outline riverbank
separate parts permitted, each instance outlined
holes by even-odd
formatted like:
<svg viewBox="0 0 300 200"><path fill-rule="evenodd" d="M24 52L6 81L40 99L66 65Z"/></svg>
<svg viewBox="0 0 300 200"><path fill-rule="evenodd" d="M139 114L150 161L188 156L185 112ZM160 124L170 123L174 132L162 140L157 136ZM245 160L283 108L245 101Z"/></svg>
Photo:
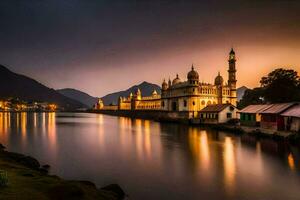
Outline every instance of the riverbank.
<svg viewBox="0 0 300 200"><path fill-rule="evenodd" d="M259 127L250 127L237 125L227 124L199 124L199 122L196 123L192 120L187 120L187 113L183 113L179 115L178 112L154 111L146 111L148 110L136 112L129 110L89 110L88 113L95 113L116 116L134 118L147 119L162 122L172 122L177 123L190 124L194 126L207 126L213 129L228 131L237 134L247 134L252 135L258 137L262 137L269 138L277 140L284 140L288 141L293 144L300 144L300 135L299 133L284 131L278 131L266 129L263 129Z"/></svg>
<svg viewBox="0 0 300 200"><path fill-rule="evenodd" d="M40 163L35 159L31 157L16 153L5 151L5 149L0 143L0 199L13 200L19 199L26 200L67 200L116 200L124 199L125 195L121 188L118 185L114 184L98 189L93 182L86 181L76 181L66 180L54 175L48 175L49 166L40 166Z"/></svg>
<svg viewBox="0 0 300 200"><path fill-rule="evenodd" d="M225 124L219 125L215 124L217 125L211 125L210 127L217 130L220 130L232 132L236 134L246 134L251 135L257 137L270 138L270 139L286 141L292 143L290 144L295 144L299 145L300 143L300 134L295 132L283 131L276 131L267 129L263 129L259 127L253 127L241 126Z"/></svg>

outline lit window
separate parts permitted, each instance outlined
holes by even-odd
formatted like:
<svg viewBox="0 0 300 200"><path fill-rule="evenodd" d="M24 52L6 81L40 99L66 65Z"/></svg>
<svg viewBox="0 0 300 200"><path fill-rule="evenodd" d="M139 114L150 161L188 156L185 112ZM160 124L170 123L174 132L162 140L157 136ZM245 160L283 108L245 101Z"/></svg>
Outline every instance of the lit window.
<svg viewBox="0 0 300 200"><path fill-rule="evenodd" d="M232 113L227 113L227 118L230 119L232 118Z"/></svg>

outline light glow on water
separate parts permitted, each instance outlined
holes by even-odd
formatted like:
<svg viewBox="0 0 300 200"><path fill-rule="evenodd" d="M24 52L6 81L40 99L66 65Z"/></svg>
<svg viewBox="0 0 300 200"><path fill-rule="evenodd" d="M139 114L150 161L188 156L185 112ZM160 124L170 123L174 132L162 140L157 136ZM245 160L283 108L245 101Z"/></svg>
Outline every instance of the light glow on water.
<svg viewBox="0 0 300 200"><path fill-rule="evenodd" d="M294 146L282 146L286 144L269 140L258 139L247 136L238 136L220 131L171 123L160 123L149 120L135 119L94 114L74 113L0 113L0 141L11 151L23 153L35 157L43 164L50 164L51 172L68 179L90 180L96 183L98 187L111 183L117 183L122 186L132 199L175 199L244 199L270 199L274 200L289 199L296 199L300 196L299 188L300 184L299 169L299 149Z"/></svg>

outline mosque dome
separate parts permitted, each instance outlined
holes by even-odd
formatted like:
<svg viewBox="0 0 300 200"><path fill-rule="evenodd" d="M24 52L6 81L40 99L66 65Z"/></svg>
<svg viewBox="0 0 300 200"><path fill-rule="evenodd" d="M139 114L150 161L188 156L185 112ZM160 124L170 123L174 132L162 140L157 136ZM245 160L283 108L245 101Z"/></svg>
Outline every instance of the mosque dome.
<svg viewBox="0 0 300 200"><path fill-rule="evenodd" d="M192 64L192 69L191 70L188 74L187 76L188 80L199 80L199 76L198 72L194 70L194 66Z"/></svg>
<svg viewBox="0 0 300 200"><path fill-rule="evenodd" d="M165 80L165 78L162 84L162 90L167 90L168 86L167 82Z"/></svg>
<svg viewBox="0 0 300 200"><path fill-rule="evenodd" d="M172 81L172 85L179 84L177 83L181 83L181 81L178 75L179 74L177 74L175 79Z"/></svg>
<svg viewBox="0 0 300 200"><path fill-rule="evenodd" d="M223 78L220 74L219 72L218 75L215 79L215 85L223 85L224 80L223 79Z"/></svg>

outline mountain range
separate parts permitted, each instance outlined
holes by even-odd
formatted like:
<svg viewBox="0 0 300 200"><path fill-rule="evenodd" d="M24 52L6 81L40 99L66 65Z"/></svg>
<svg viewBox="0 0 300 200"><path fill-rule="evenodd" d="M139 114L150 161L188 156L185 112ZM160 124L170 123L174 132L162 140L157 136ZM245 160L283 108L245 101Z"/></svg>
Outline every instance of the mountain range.
<svg viewBox="0 0 300 200"><path fill-rule="evenodd" d="M18 98L22 100L28 101L32 101L54 103L58 104L61 107L67 109L90 108L97 102L98 98L90 95L86 93L75 89L69 88L55 90L44 85L33 79L26 76L15 73L11 71L4 66L0 64L0 97L5 99L6 98ZM131 92L133 94L139 89L141 90L142 96L150 96L155 89L159 95L161 92L160 86L145 81L133 86L127 89L127 90L115 92L101 97L105 105L109 105L112 104L116 105L120 96L125 97L129 96ZM238 101L241 99L244 93L248 88L244 86L237 89L237 93Z"/></svg>
<svg viewBox="0 0 300 200"><path fill-rule="evenodd" d="M241 86L243 87L239 87L237 90L237 101L240 101L243 97L245 92L248 88L245 86Z"/></svg>
<svg viewBox="0 0 300 200"><path fill-rule="evenodd" d="M60 107L66 109L76 109L84 106L83 104L77 101L67 97L57 92L56 90L49 88L35 80L26 76L15 73L11 71L3 65L0 65L0 96L2 99L13 98L18 98L21 100L32 102L33 101L41 102L56 103Z"/></svg>
<svg viewBox="0 0 300 200"><path fill-rule="evenodd" d="M138 85L135 85L126 90L112 93L104 96L102 97L101 98L105 105L109 105L112 104L116 105L120 96L124 97L128 97L132 92L134 94L138 89L139 88L141 90L142 96L150 96L155 89L159 95L161 93L161 89L160 86L145 81Z"/></svg>
<svg viewBox="0 0 300 200"><path fill-rule="evenodd" d="M113 104L116 105L120 96L124 97L128 97L132 92L134 94L138 89L139 88L140 89L143 96L150 96L155 89L159 95L161 91L161 89L158 85L154 84L145 81L140 84L136 85L135 85L127 89L127 90L115 92L104 96L102 97L101 98L105 105L109 105ZM97 102L98 98L90 95L86 93L79 90L69 88L65 88L65 89L56 90L60 93L65 96L76 100L80 102L90 108L91 107Z"/></svg>
<svg viewBox="0 0 300 200"><path fill-rule="evenodd" d="M85 105L88 108L90 108L97 102L98 98L92 96L86 93L79 90L74 89L70 88L66 88L64 89L60 89L56 91L63 95L67 97L78 101Z"/></svg>
<svg viewBox="0 0 300 200"><path fill-rule="evenodd" d="M150 96L155 89L159 94L161 93L161 89L158 85L154 84L145 81L140 84L136 85L135 85L131 87L126 90L112 93L101 97L101 98L106 106L112 104L116 105L120 96L124 97L128 97L132 92L133 94L137 91L138 87L142 92L142 96ZM75 99L90 108L91 107L96 103L98 98L92 96L84 92L75 89L65 88L67 89L63 89L57 90L57 91L66 96L70 98ZM237 95L238 101L243 97L244 93L248 88L244 86L243 86L237 89Z"/></svg>

